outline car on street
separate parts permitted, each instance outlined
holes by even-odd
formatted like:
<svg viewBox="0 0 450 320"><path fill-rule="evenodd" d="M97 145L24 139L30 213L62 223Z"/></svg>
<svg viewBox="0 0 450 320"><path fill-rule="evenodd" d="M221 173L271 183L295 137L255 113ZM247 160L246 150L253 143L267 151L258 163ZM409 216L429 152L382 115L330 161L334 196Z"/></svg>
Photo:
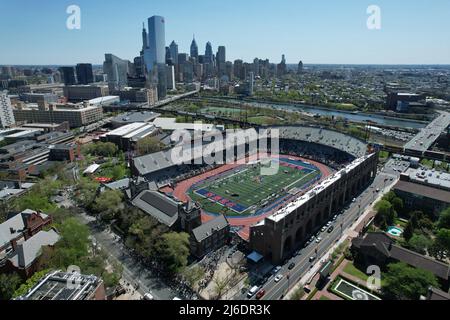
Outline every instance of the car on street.
<svg viewBox="0 0 450 320"><path fill-rule="evenodd" d="M335 215L332 220L332 221L336 221L338 217L339 216Z"/></svg>
<svg viewBox="0 0 450 320"><path fill-rule="evenodd" d="M320 243L322 240L321 236L320 238L319 236L316 240L316 243Z"/></svg>
<svg viewBox="0 0 450 320"><path fill-rule="evenodd" d="M354 204L356 202L356 198L355 197L352 201Z"/></svg>
<svg viewBox="0 0 450 320"><path fill-rule="evenodd" d="M154 298L150 293L146 293L143 298L145 299L143 300L154 300Z"/></svg>
<svg viewBox="0 0 450 320"><path fill-rule="evenodd" d="M251 298L258 292L259 288L258 286L254 286L248 291L247 296L247 298L251 299L249 298Z"/></svg>
<svg viewBox="0 0 450 320"><path fill-rule="evenodd" d="M329 227L327 231L328 233L332 233L332 232L334 229L334 227L332 226L330 227Z"/></svg>
<svg viewBox="0 0 450 320"><path fill-rule="evenodd" d="M315 240L315 236L312 236L309 240L310 244L311 243Z"/></svg>
<svg viewBox="0 0 450 320"><path fill-rule="evenodd" d="M309 259L310 264L312 262L316 259L316 257L312 256L311 256Z"/></svg>
<svg viewBox="0 0 450 320"><path fill-rule="evenodd" d="M273 274L277 274L282 268L281 266L278 266L274 267L274 268L272 272Z"/></svg>
<svg viewBox="0 0 450 320"><path fill-rule="evenodd" d="M280 282L283 278L283 276L284 275L281 274L277 275L274 279L275 283L276 283Z"/></svg>
<svg viewBox="0 0 450 320"><path fill-rule="evenodd" d="M293 261L288 267L289 270L291 270L295 268L295 264Z"/></svg>
<svg viewBox="0 0 450 320"><path fill-rule="evenodd" d="M325 226L321 228L321 232L325 232L327 230L327 226Z"/></svg>
<svg viewBox="0 0 450 320"><path fill-rule="evenodd" d="M261 289L256 295L256 299L260 300L258 299L261 299L265 294L267 292L263 289Z"/></svg>
<svg viewBox="0 0 450 320"><path fill-rule="evenodd" d="M332 223L330 220L326 225L326 227L330 227L332 224Z"/></svg>

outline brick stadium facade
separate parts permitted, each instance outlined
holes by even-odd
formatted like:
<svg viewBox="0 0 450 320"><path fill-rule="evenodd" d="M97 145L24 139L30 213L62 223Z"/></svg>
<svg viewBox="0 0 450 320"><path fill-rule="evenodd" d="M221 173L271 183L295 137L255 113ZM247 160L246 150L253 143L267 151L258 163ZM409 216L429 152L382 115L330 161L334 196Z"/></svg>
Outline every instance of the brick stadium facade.
<svg viewBox="0 0 450 320"><path fill-rule="evenodd" d="M250 228L250 241L249 246L274 264L278 264L294 250L307 240L316 231L350 201L367 187L369 183L376 175L377 171L378 157L377 152L355 160L344 169L343 169L327 179L290 204L286 204L282 209Z"/></svg>

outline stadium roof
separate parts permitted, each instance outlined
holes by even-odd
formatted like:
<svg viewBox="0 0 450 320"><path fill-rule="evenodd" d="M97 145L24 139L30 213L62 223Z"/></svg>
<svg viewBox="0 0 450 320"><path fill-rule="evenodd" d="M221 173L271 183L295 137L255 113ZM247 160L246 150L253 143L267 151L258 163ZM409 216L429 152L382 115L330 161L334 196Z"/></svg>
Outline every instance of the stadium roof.
<svg viewBox="0 0 450 320"><path fill-rule="evenodd" d="M298 126L290 127L274 127L271 129L278 129L281 138L298 140L320 144L335 148L351 154L356 158L364 156L367 151L367 145L362 141L338 132L319 128ZM176 149L167 150L139 157L133 159L134 166L140 175L145 175L183 163L188 163L198 158L203 156L204 145L194 146L191 153L185 158L176 156L176 161L172 161L172 155ZM224 150L230 145L235 145L232 140L227 137L224 141L223 145L215 150L217 152ZM255 137L250 137L249 141L255 142Z"/></svg>

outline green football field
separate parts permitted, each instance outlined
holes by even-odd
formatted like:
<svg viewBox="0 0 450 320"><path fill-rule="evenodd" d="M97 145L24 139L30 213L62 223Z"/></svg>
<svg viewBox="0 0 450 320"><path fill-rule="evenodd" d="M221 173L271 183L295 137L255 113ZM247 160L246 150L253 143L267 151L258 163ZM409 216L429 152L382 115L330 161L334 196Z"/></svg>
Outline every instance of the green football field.
<svg viewBox="0 0 450 320"><path fill-rule="evenodd" d="M287 166L280 166L277 174L269 176L261 176L261 164L256 165L246 165L241 167L239 171L235 172L226 176L220 177L214 181L208 181L195 186L194 190L190 194L193 200L200 202L206 211L215 213L222 212L224 207L228 207L228 211L232 211L232 215L245 215L250 208L254 208L269 204L284 196L291 190L295 188L301 188L316 178L320 175L320 171L318 170L292 168ZM232 203L232 206L226 205Z"/></svg>

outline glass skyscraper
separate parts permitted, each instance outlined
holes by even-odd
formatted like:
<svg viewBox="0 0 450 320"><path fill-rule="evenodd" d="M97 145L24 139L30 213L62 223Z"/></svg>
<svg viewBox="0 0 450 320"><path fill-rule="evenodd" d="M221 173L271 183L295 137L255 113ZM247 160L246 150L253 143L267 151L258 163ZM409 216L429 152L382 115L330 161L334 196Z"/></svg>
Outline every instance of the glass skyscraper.
<svg viewBox="0 0 450 320"><path fill-rule="evenodd" d="M165 64L166 51L165 50L166 45L165 42L165 21L164 17L158 16L153 16L148 19L148 49L145 50L144 57L145 62L148 71L152 71L155 64Z"/></svg>

